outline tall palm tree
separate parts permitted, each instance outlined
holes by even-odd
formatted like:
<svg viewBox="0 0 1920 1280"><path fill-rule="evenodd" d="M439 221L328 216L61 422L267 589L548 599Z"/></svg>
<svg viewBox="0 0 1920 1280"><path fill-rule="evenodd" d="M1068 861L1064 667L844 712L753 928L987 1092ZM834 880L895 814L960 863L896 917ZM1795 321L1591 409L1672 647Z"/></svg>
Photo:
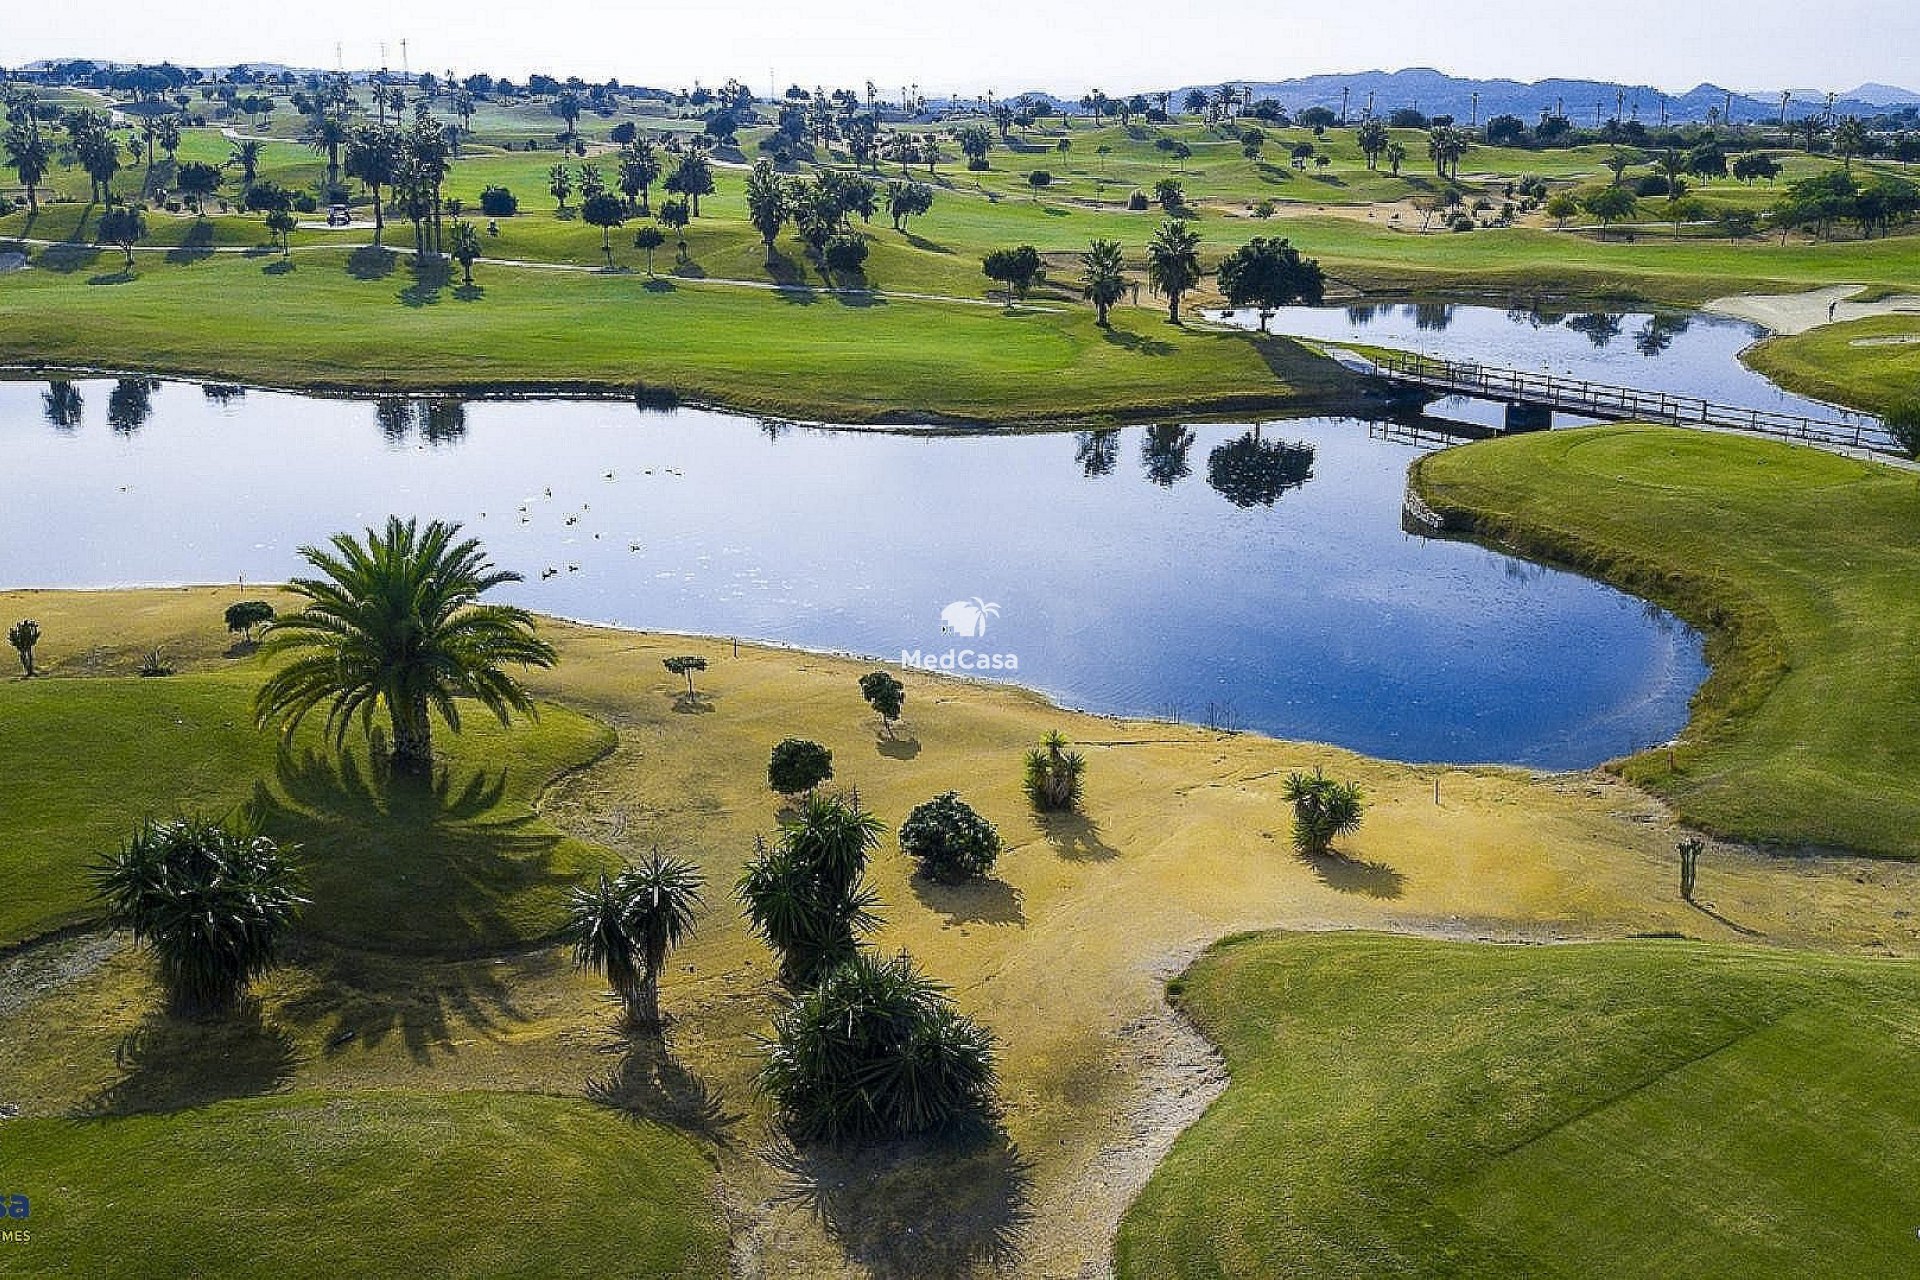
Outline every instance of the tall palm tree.
<svg viewBox="0 0 1920 1280"><path fill-rule="evenodd" d="M328 730L339 743L356 718L369 731L376 711L384 706L391 724L393 765L402 772L426 772L432 763L432 717L437 713L456 734L461 729L460 699L476 700L507 724L513 711L533 712L531 697L503 666L551 667L558 658L551 645L535 636L532 615L517 607L479 603L479 596L498 586L521 580L518 573L495 569L475 539L457 540L460 525L435 520L423 528L392 515L383 534L367 528L364 543L343 532L330 538L331 550L303 546L300 554L324 576L292 579L288 589L310 602L301 611L277 619L267 630L262 648L269 654L293 657L262 685L255 703L259 723L279 722L288 733L311 712L325 704Z"/></svg>
<svg viewBox="0 0 1920 1280"><path fill-rule="evenodd" d="M262 144L257 140L248 139L236 142L230 152L229 163L236 165L241 169L243 190L252 187L257 180L259 165L262 153Z"/></svg>
<svg viewBox="0 0 1920 1280"><path fill-rule="evenodd" d="M1179 306L1182 296L1197 285L1202 275L1198 254L1200 236L1181 220L1169 219L1163 223L1150 240L1147 249L1147 271L1149 282L1169 299L1169 322L1180 324Z"/></svg>
<svg viewBox="0 0 1920 1280"><path fill-rule="evenodd" d="M349 131L343 117L330 112L319 112L309 117L305 132L305 140L310 149L326 156L329 191L339 186L341 150L349 140Z"/></svg>
<svg viewBox="0 0 1920 1280"><path fill-rule="evenodd" d="M693 932L705 881L691 861L663 858L656 850L646 861L611 878L601 873L595 886L575 889L571 896L569 933L578 967L605 973L613 990L624 1000L630 1021L636 1026L657 1027L661 1021L658 998L658 981L669 954Z"/></svg>
<svg viewBox="0 0 1920 1280"><path fill-rule="evenodd" d="M1087 252L1081 255L1084 275L1083 294L1096 307L1096 324L1103 328L1109 327L1109 308L1125 294L1124 260L1119 243L1109 240L1094 240Z"/></svg>

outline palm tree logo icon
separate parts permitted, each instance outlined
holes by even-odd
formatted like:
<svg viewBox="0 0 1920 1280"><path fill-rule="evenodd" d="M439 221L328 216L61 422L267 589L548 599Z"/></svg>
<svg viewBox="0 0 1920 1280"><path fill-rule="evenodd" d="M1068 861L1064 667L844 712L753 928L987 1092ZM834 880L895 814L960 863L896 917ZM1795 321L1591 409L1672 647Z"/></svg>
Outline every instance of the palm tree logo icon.
<svg viewBox="0 0 1920 1280"><path fill-rule="evenodd" d="M997 603L986 602L977 596L970 599L953 601L941 611L942 631L970 638L981 637L986 634L988 617L999 617L1000 607Z"/></svg>

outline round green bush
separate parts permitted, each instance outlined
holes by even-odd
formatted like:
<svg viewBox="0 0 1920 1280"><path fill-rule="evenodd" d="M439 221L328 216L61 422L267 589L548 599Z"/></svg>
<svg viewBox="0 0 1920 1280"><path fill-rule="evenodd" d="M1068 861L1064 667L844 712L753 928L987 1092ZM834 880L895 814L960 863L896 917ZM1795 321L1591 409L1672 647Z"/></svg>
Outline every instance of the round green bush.
<svg viewBox="0 0 1920 1280"><path fill-rule="evenodd" d="M1001 840L994 826L963 801L955 792L949 791L916 806L898 831L901 850L919 862L921 873L933 880L950 883L984 875L991 870L1001 849Z"/></svg>
<svg viewBox="0 0 1920 1280"><path fill-rule="evenodd" d="M769 786L773 791L790 796L811 791L833 777L832 753L828 748L810 740L788 738L776 745L771 752L768 773Z"/></svg>

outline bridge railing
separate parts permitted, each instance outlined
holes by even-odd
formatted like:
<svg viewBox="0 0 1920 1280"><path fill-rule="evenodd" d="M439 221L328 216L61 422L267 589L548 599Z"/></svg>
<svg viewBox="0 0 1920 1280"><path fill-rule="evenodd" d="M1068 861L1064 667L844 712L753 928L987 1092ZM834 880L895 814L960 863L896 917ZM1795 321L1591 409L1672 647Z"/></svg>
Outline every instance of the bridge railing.
<svg viewBox="0 0 1920 1280"><path fill-rule="evenodd" d="M1769 410L1721 404L1704 398L1643 390L1571 378L1397 352L1374 356L1375 367L1388 379L1472 397L1535 404L1592 417L1619 420L1641 420L1751 432L1800 441L1892 452L1892 443L1882 427L1870 422L1838 422Z"/></svg>

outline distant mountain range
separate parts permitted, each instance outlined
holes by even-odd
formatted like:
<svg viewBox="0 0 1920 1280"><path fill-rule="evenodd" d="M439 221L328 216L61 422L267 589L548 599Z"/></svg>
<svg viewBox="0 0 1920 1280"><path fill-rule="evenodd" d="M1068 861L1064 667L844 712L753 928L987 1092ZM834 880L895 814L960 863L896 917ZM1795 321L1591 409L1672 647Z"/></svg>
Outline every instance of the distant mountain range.
<svg viewBox="0 0 1920 1280"><path fill-rule="evenodd" d="M1473 79L1452 76L1428 67L1392 71L1372 71L1349 75L1318 75L1279 81L1239 81L1252 87L1255 99L1272 98L1292 112L1314 105L1340 111L1344 93L1349 118L1357 117L1371 100L1376 115L1411 106L1427 115L1451 115L1463 122L1510 113L1532 123L1545 112L1561 111L1577 124L1612 118L1616 112L1646 124L1705 121L1711 112L1731 110L1735 123L1779 118L1780 94L1746 94L1706 82L1682 94L1668 94L1653 86L1581 79L1545 79L1529 83L1506 79ZM1885 85L1867 85L1835 99L1833 110L1841 115L1873 115L1892 107L1920 104L1920 93ZM1789 119L1827 111L1826 93L1795 91L1788 105ZM1176 104L1189 90L1184 86L1175 93Z"/></svg>

